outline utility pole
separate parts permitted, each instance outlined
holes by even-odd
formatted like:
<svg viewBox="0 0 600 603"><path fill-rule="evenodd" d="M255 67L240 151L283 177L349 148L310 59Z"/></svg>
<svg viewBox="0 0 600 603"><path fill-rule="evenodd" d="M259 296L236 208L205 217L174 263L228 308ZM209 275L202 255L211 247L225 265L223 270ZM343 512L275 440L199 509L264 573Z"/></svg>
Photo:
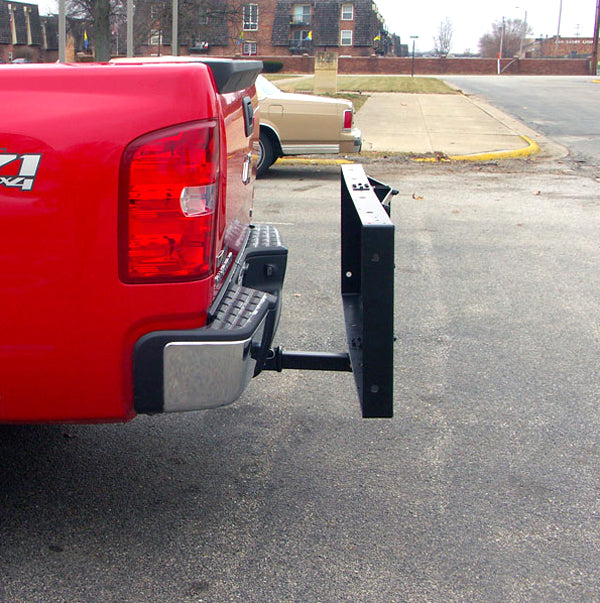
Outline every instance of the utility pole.
<svg viewBox="0 0 600 603"><path fill-rule="evenodd" d="M412 52L411 71L411 77L414 77L415 71L415 43L419 36L410 36L410 37L413 41L412 48Z"/></svg>
<svg viewBox="0 0 600 603"><path fill-rule="evenodd" d="M178 0L173 0L172 11L172 37L171 44L172 56L179 56L178 30L178 15L179 11L178 6Z"/></svg>
<svg viewBox="0 0 600 603"><path fill-rule="evenodd" d="M133 0L127 0L127 57L133 57L134 53L133 40L133 15L134 11Z"/></svg>
<svg viewBox="0 0 600 603"><path fill-rule="evenodd" d="M59 0L58 32L59 52L59 62L63 63L66 62L66 4L65 0Z"/></svg>
<svg viewBox="0 0 600 603"><path fill-rule="evenodd" d="M560 34L561 21L562 13L562 0L560 0L559 5L559 13L557 31L556 39L555 44L555 57L558 57L558 53Z"/></svg>
<svg viewBox="0 0 600 603"><path fill-rule="evenodd" d="M502 23L500 43L500 47L498 56L497 67L497 74L501 76L501 63L503 52L504 39L505 29L505 18L503 15L502 19Z"/></svg>
<svg viewBox="0 0 600 603"><path fill-rule="evenodd" d="M593 47L590 70L592 75L597 75L598 53L599 38L600 26L600 0L597 0L594 31L593 43Z"/></svg>

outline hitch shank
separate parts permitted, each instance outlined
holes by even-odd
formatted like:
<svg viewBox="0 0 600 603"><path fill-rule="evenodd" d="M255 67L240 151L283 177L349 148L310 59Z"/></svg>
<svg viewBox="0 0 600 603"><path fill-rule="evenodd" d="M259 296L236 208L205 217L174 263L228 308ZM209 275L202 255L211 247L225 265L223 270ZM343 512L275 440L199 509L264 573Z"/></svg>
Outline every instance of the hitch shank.
<svg viewBox="0 0 600 603"><path fill-rule="evenodd" d="M349 353L300 352L298 351L285 351L279 346L270 350L265 359L263 370L272 370L280 372L284 369L331 371L352 372Z"/></svg>

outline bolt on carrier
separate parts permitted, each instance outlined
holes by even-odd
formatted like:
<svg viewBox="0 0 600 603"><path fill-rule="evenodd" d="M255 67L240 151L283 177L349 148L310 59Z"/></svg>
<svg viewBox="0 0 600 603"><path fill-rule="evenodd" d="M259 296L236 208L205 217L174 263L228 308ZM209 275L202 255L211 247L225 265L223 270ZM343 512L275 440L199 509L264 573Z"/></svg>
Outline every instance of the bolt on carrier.
<svg viewBox="0 0 600 603"><path fill-rule="evenodd" d="M293 369L353 372L364 418L393 417L393 360L394 226L390 219L391 199L398 191L374 179L367 177L361 165L342 166L341 183L341 282L349 353L289 352L280 347L270 350L264 362L263 370Z"/></svg>

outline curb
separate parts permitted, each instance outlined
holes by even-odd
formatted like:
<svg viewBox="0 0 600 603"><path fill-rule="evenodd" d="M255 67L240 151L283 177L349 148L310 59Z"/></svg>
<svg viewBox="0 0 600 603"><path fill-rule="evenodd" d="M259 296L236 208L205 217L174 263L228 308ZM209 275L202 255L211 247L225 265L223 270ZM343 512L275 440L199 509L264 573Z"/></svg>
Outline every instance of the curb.
<svg viewBox="0 0 600 603"><path fill-rule="evenodd" d="M345 159L317 158L308 158L296 156L288 156L284 157L277 158L276 164L280 164L287 163L292 164L315 165L338 165L351 164L355 163L354 161Z"/></svg>
<svg viewBox="0 0 600 603"><path fill-rule="evenodd" d="M442 154L434 157L410 157L410 160L414 162L434 163L451 162L463 162L467 161L478 162L492 161L503 159L515 159L527 157L540 153L540 147L535 141L524 135L519 135L520 138L527 143L527 146L520 149L495 151L465 155L455 155L447 156ZM347 159L317 158L309 158L298 156L285 156L277 159L276 164L319 165L337 165L354 164L355 161ZM406 155L409 153L397 153L400 155ZM396 154L390 152L389 155Z"/></svg>
<svg viewBox="0 0 600 603"><path fill-rule="evenodd" d="M526 147L520 149L505 151L499 151L469 155L450 156L450 159L454 161L488 161L496 159L504 159L528 157L540 152L540 147L536 142L524 135L519 135L521 139L527 143Z"/></svg>
<svg viewBox="0 0 600 603"><path fill-rule="evenodd" d="M527 136L519 135L519 137L527 143L527 146L521 149L496 151L466 155L457 155L433 157L421 158L411 158L412 161L421 162L429 162L472 161L490 161L502 159L508 159L528 157L540 152L540 148L538 144Z"/></svg>

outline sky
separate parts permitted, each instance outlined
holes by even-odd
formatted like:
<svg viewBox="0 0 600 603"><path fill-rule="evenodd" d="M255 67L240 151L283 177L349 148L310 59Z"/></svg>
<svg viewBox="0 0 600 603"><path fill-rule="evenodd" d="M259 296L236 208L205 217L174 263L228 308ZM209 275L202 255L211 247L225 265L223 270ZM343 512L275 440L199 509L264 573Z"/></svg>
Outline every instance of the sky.
<svg viewBox="0 0 600 603"><path fill-rule="evenodd" d="M384 17L389 32L399 34L402 42L412 46L411 36L419 36L415 42L416 52L426 52L433 49L433 39L441 22L447 17L451 20L454 30L452 52L459 53L469 50L474 53L478 51L478 41L482 35L491 30L491 24L495 21L501 21L503 17L513 19L523 19L527 11L527 23L532 27L534 37L555 36L558 30L559 12L561 0L375 0L380 13ZM595 17L596 0L562 0L560 35L564 37L579 35L585 37L592 37ZM41 14L57 10L57 0L39 0Z"/></svg>
<svg viewBox="0 0 600 603"><path fill-rule="evenodd" d="M375 0L379 10L385 21L389 32L398 34L401 38L401 42L412 46L411 36L420 36L415 42L416 52L424 52L433 49L433 39L441 22L447 17L451 20L454 30L452 52L459 53L469 50L473 52L478 52L478 41L482 35L491 30L491 24L495 21L502 21L502 17L523 20L527 10L527 22L532 28L534 37L551 37L557 34L561 0L380 0ZM584 37L593 37L596 0L562 0L560 34L563 38L578 35Z"/></svg>

